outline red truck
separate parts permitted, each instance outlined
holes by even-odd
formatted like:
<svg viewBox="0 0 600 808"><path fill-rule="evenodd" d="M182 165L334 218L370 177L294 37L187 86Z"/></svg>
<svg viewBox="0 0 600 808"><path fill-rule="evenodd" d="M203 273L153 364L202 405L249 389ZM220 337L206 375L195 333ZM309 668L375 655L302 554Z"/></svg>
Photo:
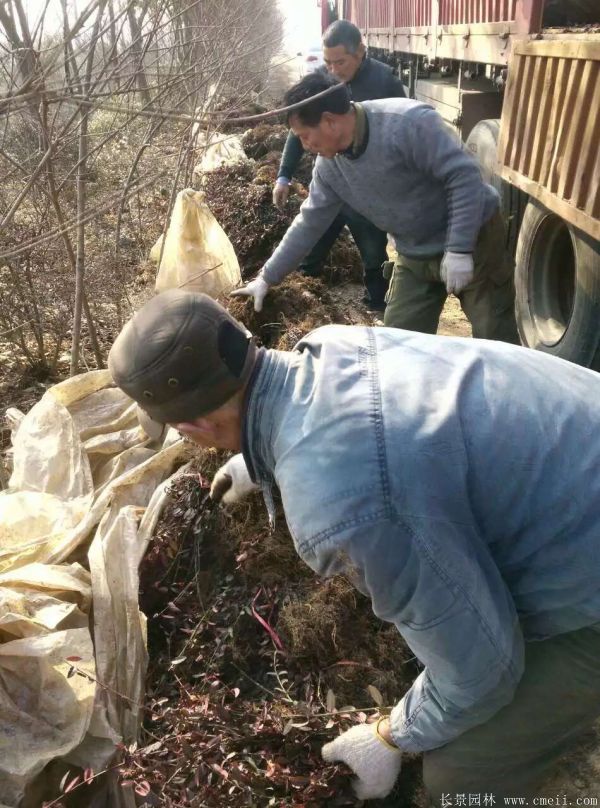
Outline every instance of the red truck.
<svg viewBox="0 0 600 808"><path fill-rule="evenodd" d="M393 65L403 78L408 95L433 105L479 159L485 178L499 190L507 226L507 245L517 260L515 277L517 321L523 344L600 370L600 0L336 0L322 0L323 22L328 21L328 12L357 24L372 56Z"/></svg>

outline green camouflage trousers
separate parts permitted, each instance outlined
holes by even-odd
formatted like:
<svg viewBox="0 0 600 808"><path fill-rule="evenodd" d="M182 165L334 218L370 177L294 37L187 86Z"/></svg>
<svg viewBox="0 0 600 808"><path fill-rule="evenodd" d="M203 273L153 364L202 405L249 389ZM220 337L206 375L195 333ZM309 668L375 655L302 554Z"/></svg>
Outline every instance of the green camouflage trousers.
<svg viewBox="0 0 600 808"><path fill-rule="evenodd" d="M505 226L501 215L498 211L480 230L474 253L474 279L458 296L463 310L471 324L474 337L499 340L516 344L520 343L516 325L514 309L514 264L505 248ZM439 318L447 296L446 289L440 275L441 256L423 260L417 260L400 255L396 264L389 262L384 265L384 275L390 278L384 322L385 326L436 334Z"/></svg>

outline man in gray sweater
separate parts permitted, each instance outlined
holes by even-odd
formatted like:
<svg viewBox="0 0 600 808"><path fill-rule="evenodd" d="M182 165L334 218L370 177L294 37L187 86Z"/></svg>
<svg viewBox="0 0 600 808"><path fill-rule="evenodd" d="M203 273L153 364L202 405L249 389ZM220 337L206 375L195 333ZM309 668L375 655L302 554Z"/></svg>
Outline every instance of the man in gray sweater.
<svg viewBox="0 0 600 808"><path fill-rule="evenodd" d="M258 311L270 286L277 284L298 265L331 224L344 205L348 205L393 237L398 254L388 291L384 325L435 334L447 294L456 294L472 326L473 336L519 343L514 314L513 264L504 247L504 229L497 192L483 181L477 163L451 134L436 111L424 104L410 99L390 99L352 103L346 86L329 76L312 73L293 86L284 97L288 106L329 90L327 94L289 113L289 124L305 148L317 155L309 196L285 236L257 278L232 294L252 296Z"/></svg>

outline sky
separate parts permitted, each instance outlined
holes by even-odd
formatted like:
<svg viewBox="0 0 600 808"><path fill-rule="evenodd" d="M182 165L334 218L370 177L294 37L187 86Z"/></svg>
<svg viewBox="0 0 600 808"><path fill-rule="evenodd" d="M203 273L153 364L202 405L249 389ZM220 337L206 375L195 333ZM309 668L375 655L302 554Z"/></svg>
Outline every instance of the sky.
<svg viewBox="0 0 600 808"><path fill-rule="evenodd" d="M285 19L285 44L287 49L292 52L304 49L309 45L320 42L321 30L321 11L317 4L317 0L279 0L280 7Z"/></svg>

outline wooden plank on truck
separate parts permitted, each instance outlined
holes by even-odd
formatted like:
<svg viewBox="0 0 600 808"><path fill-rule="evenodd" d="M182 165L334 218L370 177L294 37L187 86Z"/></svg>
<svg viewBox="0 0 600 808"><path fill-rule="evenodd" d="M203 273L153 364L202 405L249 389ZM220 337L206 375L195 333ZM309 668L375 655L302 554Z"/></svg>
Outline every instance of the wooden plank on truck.
<svg viewBox="0 0 600 808"><path fill-rule="evenodd" d="M511 49L519 39L539 31L541 22L544 0L455 0L442 0L439 5L439 15L437 28L435 32L437 43L436 57L493 64L507 64L510 57Z"/></svg>
<svg viewBox="0 0 600 808"><path fill-rule="evenodd" d="M596 240L600 239L600 40L531 41L515 44L511 59L507 89L502 114L498 158L502 177L538 200L555 213Z"/></svg>

